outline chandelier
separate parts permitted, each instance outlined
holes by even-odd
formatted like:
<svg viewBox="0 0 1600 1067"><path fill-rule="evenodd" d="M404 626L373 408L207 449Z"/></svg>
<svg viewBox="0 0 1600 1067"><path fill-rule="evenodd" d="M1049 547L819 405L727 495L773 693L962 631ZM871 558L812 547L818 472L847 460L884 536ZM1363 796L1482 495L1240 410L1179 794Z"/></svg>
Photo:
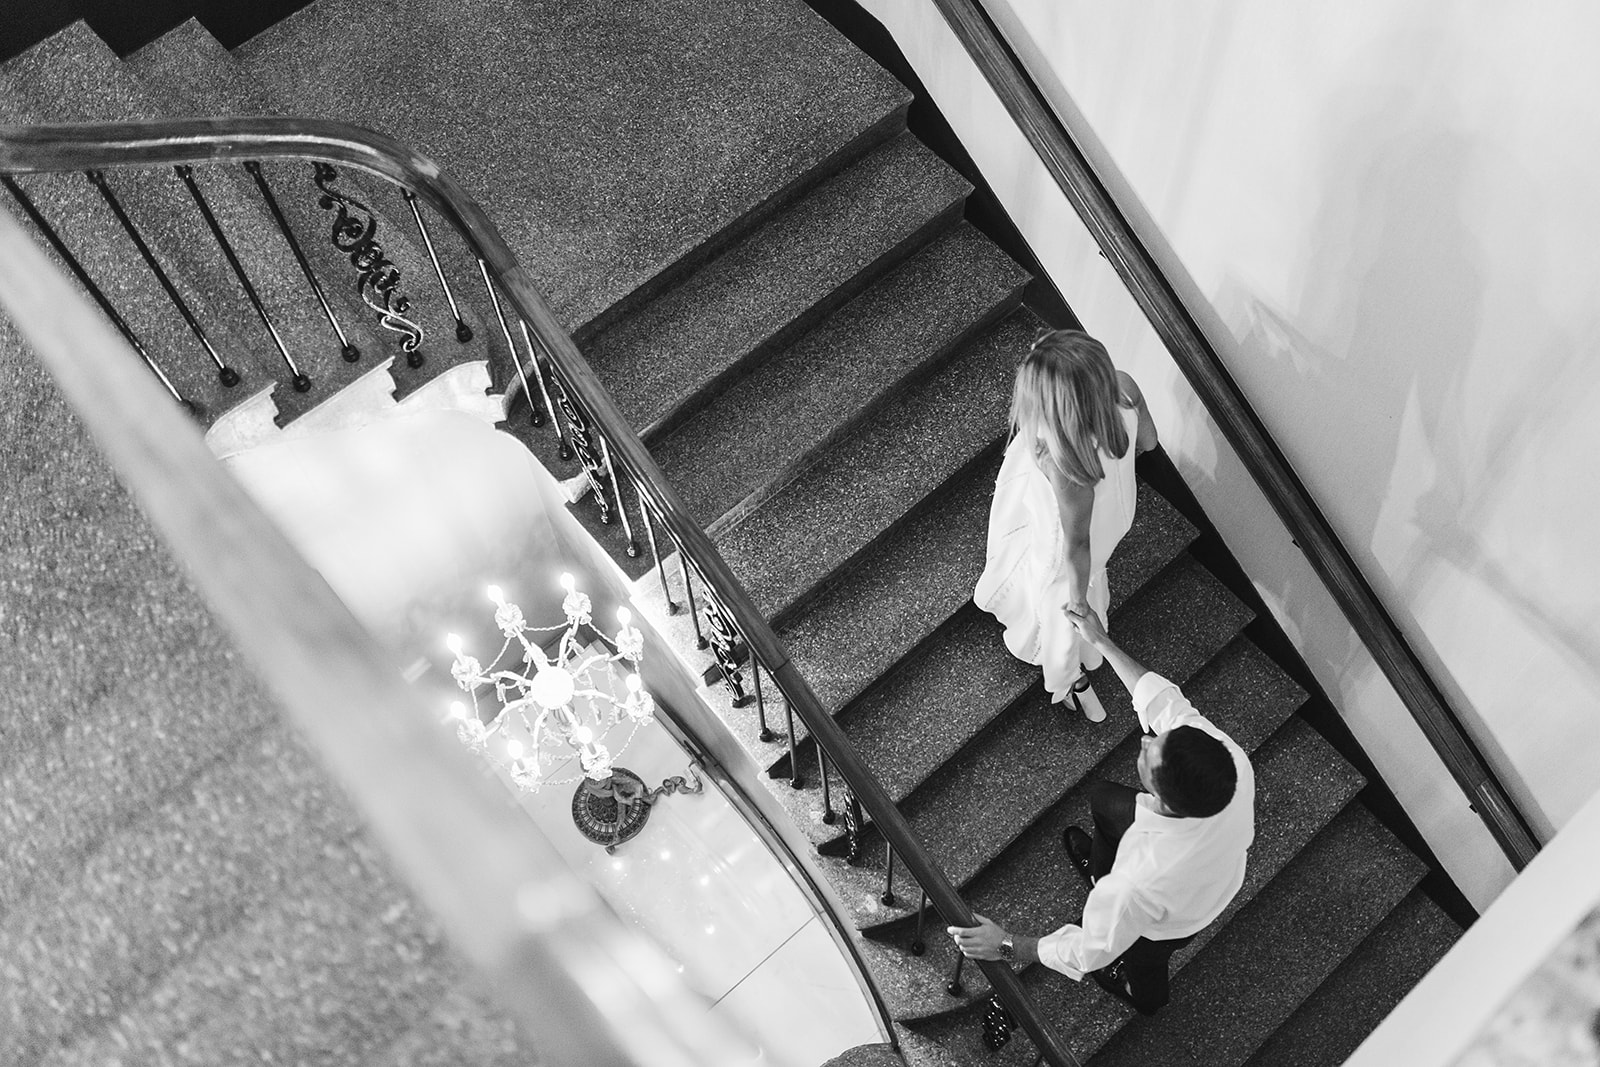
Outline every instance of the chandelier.
<svg viewBox="0 0 1600 1067"><path fill-rule="evenodd" d="M454 702L447 722L455 723L458 739L470 749L497 762L502 752L511 781L522 791L536 794L542 787L579 783L573 801L573 818L586 837L611 847L640 832L656 797L665 793L699 793L703 785L691 766L688 778L674 777L652 790L634 773L615 764L642 727L654 721L655 702L637 674L645 642L627 607L617 609L618 628L611 638L593 625L591 599L578 589L571 574L561 574L563 623L531 627L519 606L506 600L498 585L486 589L503 642L487 665L467 652L460 636L449 633L445 643L455 658L450 671L458 686L468 694L472 703ZM552 780L550 774L576 758L578 771ZM612 735L613 728L625 722L632 725L619 744ZM494 712L485 724L480 692ZM620 695L615 684L619 667L625 667ZM491 745L498 735L506 737L503 745ZM594 640L582 639L587 627Z"/></svg>

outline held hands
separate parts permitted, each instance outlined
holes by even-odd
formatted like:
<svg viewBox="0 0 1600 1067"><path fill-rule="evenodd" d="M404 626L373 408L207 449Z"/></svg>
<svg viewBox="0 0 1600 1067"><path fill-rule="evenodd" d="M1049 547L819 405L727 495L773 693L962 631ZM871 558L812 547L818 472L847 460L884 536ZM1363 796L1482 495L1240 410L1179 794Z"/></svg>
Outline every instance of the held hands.
<svg viewBox="0 0 1600 1067"><path fill-rule="evenodd" d="M999 945L1007 935L1005 930L988 918L975 914L974 918L980 923L977 927L964 928L951 926L946 929L962 953L968 958L982 960L1001 960Z"/></svg>
<svg viewBox="0 0 1600 1067"><path fill-rule="evenodd" d="M1069 604L1062 609L1068 616L1077 632L1094 647L1103 651L1109 641L1109 637L1103 624L1096 613L1084 606L1080 609L1077 604Z"/></svg>

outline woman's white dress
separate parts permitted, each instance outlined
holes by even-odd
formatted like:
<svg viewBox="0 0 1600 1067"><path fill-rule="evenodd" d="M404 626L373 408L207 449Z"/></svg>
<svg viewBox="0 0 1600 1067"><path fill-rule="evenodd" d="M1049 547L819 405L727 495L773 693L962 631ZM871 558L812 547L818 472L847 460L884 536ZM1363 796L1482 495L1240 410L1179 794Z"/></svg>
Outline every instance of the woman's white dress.
<svg viewBox="0 0 1600 1067"><path fill-rule="evenodd" d="M1007 648L1021 660L1043 667L1044 683L1055 701L1064 700L1086 657L1092 670L1103 658L1080 639L1062 609L1069 599L1065 538L1054 488L1035 460L1035 442L1016 437L1008 445L996 484L989 523L985 568L976 585L973 601L1001 621ZM1121 458L1100 453L1105 475L1095 486L1090 526L1091 575L1087 602L1104 622L1109 604L1106 563L1132 524L1136 498L1134 463L1138 425L1137 408L1121 409L1130 444Z"/></svg>

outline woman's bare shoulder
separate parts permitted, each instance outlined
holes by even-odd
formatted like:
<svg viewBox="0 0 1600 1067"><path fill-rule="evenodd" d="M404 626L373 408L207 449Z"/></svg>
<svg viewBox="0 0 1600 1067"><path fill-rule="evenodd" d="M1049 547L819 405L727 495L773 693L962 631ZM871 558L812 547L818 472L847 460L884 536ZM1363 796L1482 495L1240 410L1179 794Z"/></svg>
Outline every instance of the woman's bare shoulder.
<svg viewBox="0 0 1600 1067"><path fill-rule="evenodd" d="M1125 407L1137 407L1143 402L1142 394L1135 380L1127 373L1119 369L1116 374L1122 399Z"/></svg>

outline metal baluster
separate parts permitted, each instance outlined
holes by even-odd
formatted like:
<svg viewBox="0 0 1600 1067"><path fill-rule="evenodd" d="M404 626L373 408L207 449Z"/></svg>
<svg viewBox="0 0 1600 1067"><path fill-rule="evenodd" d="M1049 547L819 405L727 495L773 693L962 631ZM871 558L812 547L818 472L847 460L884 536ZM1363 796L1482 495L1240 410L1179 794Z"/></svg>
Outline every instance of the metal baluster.
<svg viewBox="0 0 1600 1067"><path fill-rule="evenodd" d="M469 343L473 337L473 332L464 319L439 261L419 207L415 193L409 189L403 189L402 193L410 209L443 292L456 323L455 334L459 343Z"/></svg>
<svg viewBox="0 0 1600 1067"><path fill-rule="evenodd" d="M819 762L819 773L821 777L822 787L823 814L822 821L828 825L832 825L838 821L839 816L832 804L827 755L819 743L817 747Z"/></svg>
<svg viewBox="0 0 1600 1067"><path fill-rule="evenodd" d="M956 955L956 962L952 977L946 987L946 991L951 997L960 996L965 992L962 980L962 973L966 957L958 949Z"/></svg>
<svg viewBox="0 0 1600 1067"><path fill-rule="evenodd" d="M703 650L709 646L709 642L702 632L690 576L690 572L685 559L685 554L680 546L678 554L680 568L685 585L686 597L689 612L693 623L697 641L697 648Z"/></svg>
<svg viewBox="0 0 1600 1067"><path fill-rule="evenodd" d="M895 854L891 844L885 841L885 858L887 871L885 889L880 898L881 903L886 906L892 906L897 902L893 889L895 862Z"/></svg>
<svg viewBox="0 0 1600 1067"><path fill-rule="evenodd" d="M243 165L254 180L279 229L339 341L342 358L347 362L356 363L360 358L360 349L349 341L285 216L264 174L258 161L246 161Z"/></svg>
<svg viewBox="0 0 1600 1067"><path fill-rule="evenodd" d="M91 170L86 172L87 178L101 194L170 299L217 368L219 380L225 387L234 387L241 379L239 373L225 363L210 342L201 326L107 183L102 172Z"/></svg>
<svg viewBox="0 0 1600 1067"><path fill-rule="evenodd" d="M1012 1031L1016 1029L1017 1025L998 995L994 994L987 1000L982 1020L982 1042L990 1052L997 1052L1011 1041Z"/></svg>
<svg viewBox="0 0 1600 1067"><path fill-rule="evenodd" d="M282 359L291 372L291 383L295 391L304 393L310 390L312 383L311 378L301 371L290 353L231 244L194 177L192 165L177 164L173 169L185 185L250 303L269 334Z"/></svg>
<svg viewBox="0 0 1600 1067"><path fill-rule="evenodd" d="M533 342L529 326L526 321L519 319L523 337L544 404L559 443L558 455L561 460L570 460L573 455L573 448L569 443L558 418L548 389L542 364ZM533 405L533 399L530 393L528 400L531 409ZM525 373L523 377L524 389L528 387ZM629 555L637 555L636 550Z"/></svg>
<svg viewBox="0 0 1600 1067"><path fill-rule="evenodd" d="M926 950L926 944L924 938L925 921L928 908L928 896L925 890L921 893L921 900L917 914L914 938L909 949L913 955L922 956Z"/></svg>
<svg viewBox="0 0 1600 1067"><path fill-rule="evenodd" d="M763 691L761 680L761 668L752 648L752 671L756 700L760 741L769 743L775 740L777 736L770 728L766 720Z"/></svg>
<svg viewBox="0 0 1600 1067"><path fill-rule="evenodd" d="M843 812L845 821L847 845L846 860L847 864L854 866L861 862L863 846L864 815L858 798L847 782L845 783L846 799Z"/></svg>
<svg viewBox="0 0 1600 1067"><path fill-rule="evenodd" d="M669 614L677 614L681 609L671 596L664 565L659 549L650 514L650 504L641 493L641 513L665 599L667 608Z"/></svg>
<svg viewBox="0 0 1600 1067"><path fill-rule="evenodd" d="M622 484L617 478L606 438L601 434L600 441L602 454L608 478L611 483L616 503L617 512L621 519L624 533L627 540L626 553L629 558L637 558L641 553L632 529L623 497ZM598 486L596 491L601 491Z"/></svg>
<svg viewBox="0 0 1600 1067"><path fill-rule="evenodd" d="M485 262L479 258L478 266L511 359L529 402L531 424L537 426L542 424L542 416L532 401L532 394L498 296Z"/></svg>
<svg viewBox="0 0 1600 1067"><path fill-rule="evenodd" d="M552 367L551 382L557 409L566 417L567 438L583 467L599 510L599 522L608 526L613 520L613 511L604 487L611 478L607 473L604 456L596 441L599 437L597 428L576 401L558 368Z"/></svg>
<svg viewBox="0 0 1600 1067"><path fill-rule="evenodd" d="M790 784L792 788L798 789L803 787L804 783L796 746L796 734L792 702L786 696L784 701L787 726L789 755L791 766Z"/></svg>
<svg viewBox="0 0 1600 1067"><path fill-rule="evenodd" d="M197 407L182 398L168 377L154 361L141 341L68 248L57 232L41 214L28 196L10 176L0 176L0 180L60 257L118 331L177 402L198 415Z"/></svg>

